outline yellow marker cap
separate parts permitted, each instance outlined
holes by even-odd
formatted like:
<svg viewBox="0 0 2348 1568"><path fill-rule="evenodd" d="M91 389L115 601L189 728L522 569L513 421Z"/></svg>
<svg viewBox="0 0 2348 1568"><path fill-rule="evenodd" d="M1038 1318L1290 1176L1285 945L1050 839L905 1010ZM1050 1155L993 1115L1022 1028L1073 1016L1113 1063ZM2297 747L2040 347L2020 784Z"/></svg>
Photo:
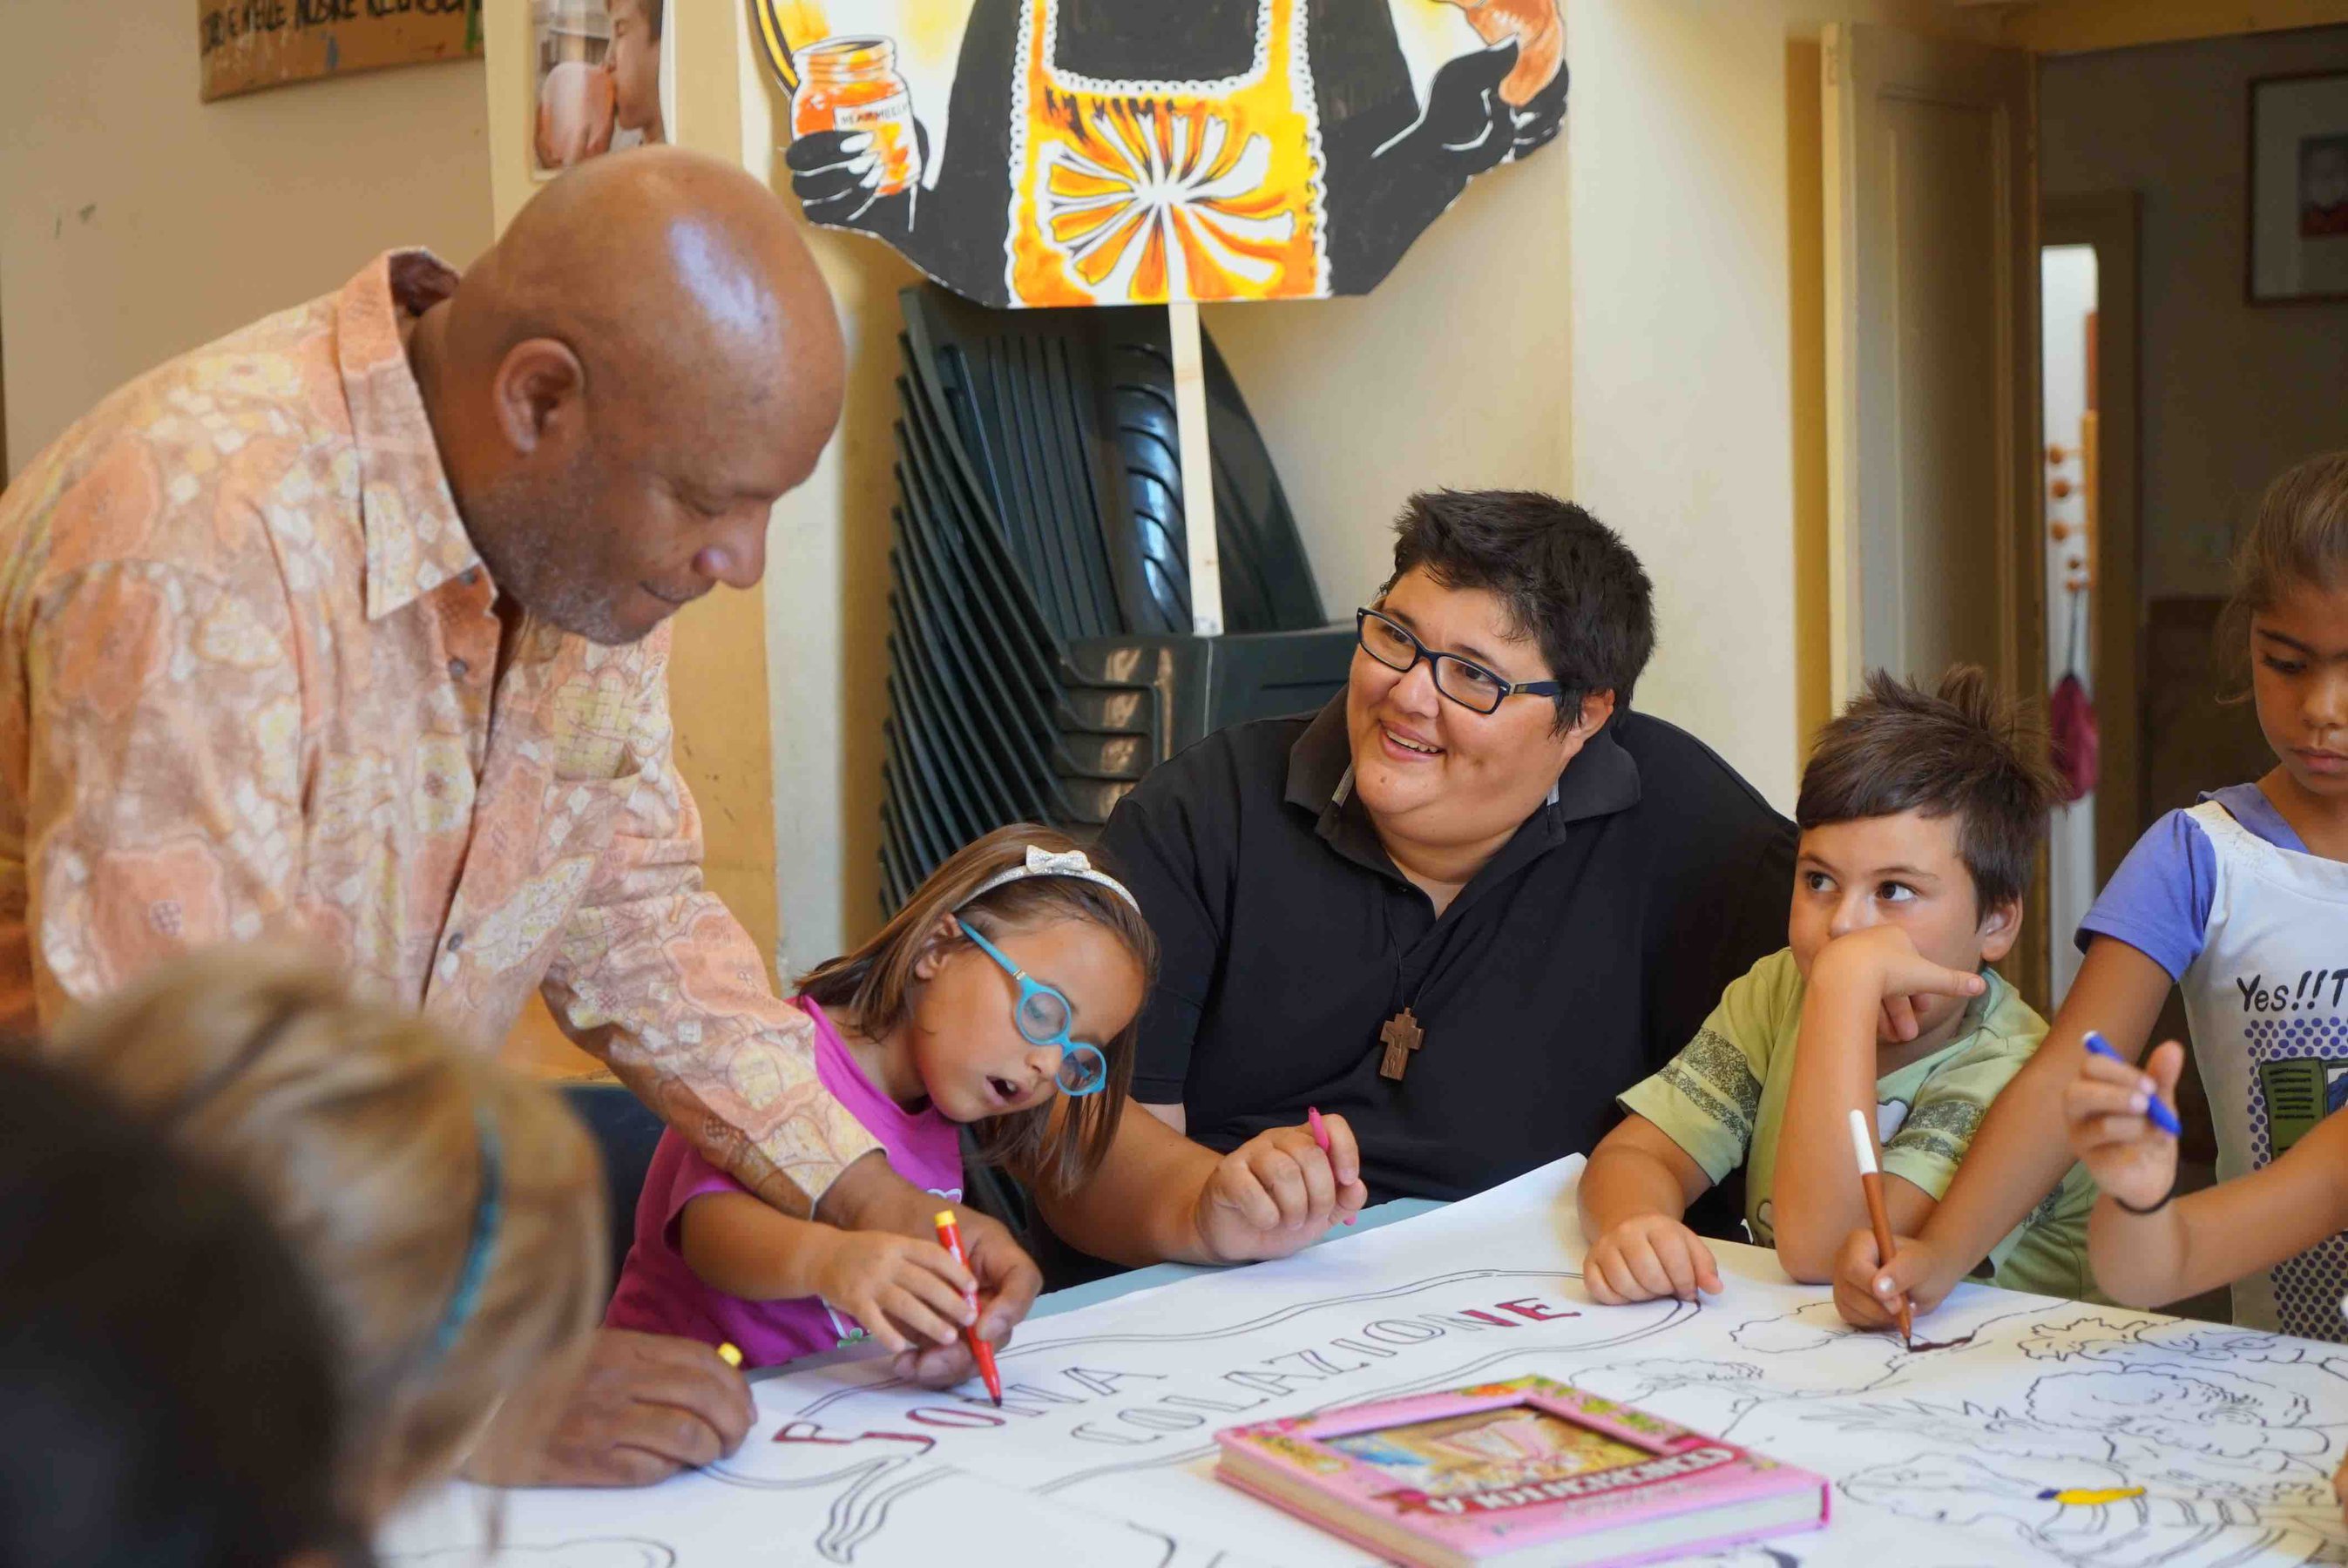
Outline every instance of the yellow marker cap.
<svg viewBox="0 0 2348 1568"><path fill-rule="evenodd" d="M953 1210L944 1210L940 1212L933 1217L933 1225L940 1226L957 1224L956 1217Z"/></svg>
<svg viewBox="0 0 2348 1568"><path fill-rule="evenodd" d="M717 1355L731 1367L739 1369L743 1363L743 1354L737 1347L728 1341L720 1345L716 1351Z"/></svg>

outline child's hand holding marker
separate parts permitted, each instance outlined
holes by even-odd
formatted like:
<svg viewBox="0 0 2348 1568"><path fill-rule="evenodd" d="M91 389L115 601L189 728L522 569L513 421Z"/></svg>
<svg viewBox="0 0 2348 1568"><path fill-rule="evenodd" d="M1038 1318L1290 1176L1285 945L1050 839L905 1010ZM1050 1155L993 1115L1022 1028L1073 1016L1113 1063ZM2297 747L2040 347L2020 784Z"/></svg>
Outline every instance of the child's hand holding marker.
<svg viewBox="0 0 2348 1568"><path fill-rule="evenodd" d="M922 1342L951 1347L976 1319L975 1280L964 1265L937 1243L880 1231L841 1231L821 1226L805 1245L821 1249L812 1274L821 1299L854 1317L873 1338L892 1353L917 1349Z"/></svg>
<svg viewBox="0 0 2348 1568"><path fill-rule="evenodd" d="M1879 1256L1888 1259L1897 1255L1897 1246L1885 1202L1875 1143L1875 1131L1865 1110L1854 1108L1849 1113L1849 1127L1870 1225ZM1913 1348L1913 1307L1904 1296L1894 1295L1884 1297L1884 1306L1895 1317L1904 1344Z"/></svg>
<svg viewBox="0 0 2348 1568"><path fill-rule="evenodd" d="M2182 1128L2171 1105L2183 1061L2183 1048L2176 1041L2166 1042L2150 1054L2142 1071L2127 1063L2097 1032L2088 1031L2079 1074L2065 1091L2065 1114L2070 1146L2104 1191L2123 1207L2140 1214L2160 1207L2173 1192L2177 1170L2177 1139Z"/></svg>

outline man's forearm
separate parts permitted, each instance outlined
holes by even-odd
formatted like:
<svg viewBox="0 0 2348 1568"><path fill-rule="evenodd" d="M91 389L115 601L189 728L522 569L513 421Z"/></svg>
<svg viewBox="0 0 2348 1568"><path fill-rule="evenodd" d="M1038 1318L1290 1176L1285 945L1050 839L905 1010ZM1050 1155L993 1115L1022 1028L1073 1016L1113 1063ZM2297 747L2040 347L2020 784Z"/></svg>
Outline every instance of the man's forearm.
<svg viewBox="0 0 2348 1568"><path fill-rule="evenodd" d="M841 1230L880 1231L919 1236L934 1235L934 1220L941 1200L897 1174L881 1151L876 1150L851 1163L817 1199L814 1219Z"/></svg>
<svg viewBox="0 0 2348 1568"><path fill-rule="evenodd" d="M1137 1266L1160 1262L1220 1263L1207 1249L1198 1230L1197 1213L1200 1194L1221 1159L1214 1152L1188 1139L1138 1104L1128 1106L1102 1166L1073 1194L1037 1193L1039 1207L1054 1232L1074 1246L1105 1260Z"/></svg>

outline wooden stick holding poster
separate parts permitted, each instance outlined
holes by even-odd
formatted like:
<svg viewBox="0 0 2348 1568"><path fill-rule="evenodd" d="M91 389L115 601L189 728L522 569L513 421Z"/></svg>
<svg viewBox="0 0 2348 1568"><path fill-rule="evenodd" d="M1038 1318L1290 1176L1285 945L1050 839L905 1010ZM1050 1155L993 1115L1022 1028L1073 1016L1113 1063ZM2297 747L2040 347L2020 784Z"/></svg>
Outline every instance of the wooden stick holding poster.
<svg viewBox="0 0 2348 1568"><path fill-rule="evenodd" d="M1198 309L1196 302L1183 298L1167 304L1183 493L1183 510L1194 634L1201 636L1220 635L1224 623L1211 456Z"/></svg>

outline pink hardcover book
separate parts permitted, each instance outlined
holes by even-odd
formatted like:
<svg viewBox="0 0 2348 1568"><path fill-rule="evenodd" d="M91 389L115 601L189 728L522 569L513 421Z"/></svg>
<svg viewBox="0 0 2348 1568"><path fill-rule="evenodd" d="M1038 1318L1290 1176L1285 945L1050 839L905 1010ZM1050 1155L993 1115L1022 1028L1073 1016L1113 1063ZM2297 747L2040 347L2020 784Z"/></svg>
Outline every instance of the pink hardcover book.
<svg viewBox="0 0 2348 1568"><path fill-rule="evenodd" d="M1432 1568L1497 1563L1626 1565L1825 1526L1830 1491L1825 1479L1546 1378L1529 1376L1443 1392L1241 1426L1220 1432L1219 1477L1398 1563Z"/></svg>

